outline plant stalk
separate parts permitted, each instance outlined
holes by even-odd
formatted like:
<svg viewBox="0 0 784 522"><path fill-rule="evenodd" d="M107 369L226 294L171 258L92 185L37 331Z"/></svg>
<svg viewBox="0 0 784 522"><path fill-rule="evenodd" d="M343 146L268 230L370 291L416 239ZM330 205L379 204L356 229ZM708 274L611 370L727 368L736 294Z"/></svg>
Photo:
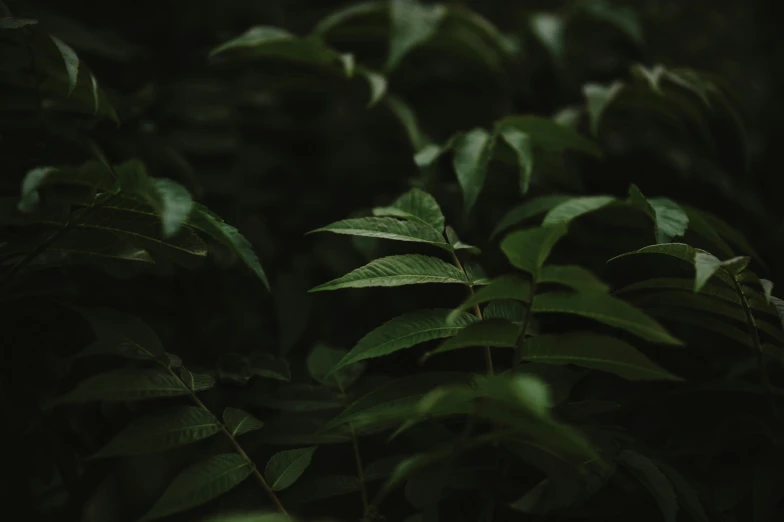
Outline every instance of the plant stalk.
<svg viewBox="0 0 784 522"><path fill-rule="evenodd" d="M365 482L363 466L356 433L352 422L349 422L349 427L351 435L355 463L357 471L357 476L360 482L360 490L363 508L363 516L367 516L370 507ZM347 396L341 385L340 390L343 400L347 402Z"/></svg>
<svg viewBox="0 0 784 522"><path fill-rule="evenodd" d="M750 305L736 276L732 274L730 274L737 293L740 298L748 326L754 346L757 352L758 369L760 376L762 386L770 402L774 417L778 417L778 411L774 397L771 388L764 359L764 354L755 319L752 313Z"/></svg>
<svg viewBox="0 0 784 522"><path fill-rule="evenodd" d="M287 511L274 491L269 485L253 461L247 454L233 435L229 431L227 427L221 423L221 431L230 442L236 452L248 462L252 468L252 472L273 503L281 514L288 515ZM168 364L160 363L166 367L169 373L173 376L184 386L189 390L191 399L198 407L204 410L212 415L211 410L207 407L190 387L170 368Z"/></svg>
<svg viewBox="0 0 784 522"><path fill-rule="evenodd" d="M487 374L490 376L494 375L494 366L492 358L492 354L489 346L484 346L484 355ZM455 252L451 251L452 258L455 265L466 277L468 280L468 275ZM481 321L483 317L481 310L478 305L474 305L473 310L477 318ZM474 292L473 288L470 284L467 286L469 297L474 297Z"/></svg>

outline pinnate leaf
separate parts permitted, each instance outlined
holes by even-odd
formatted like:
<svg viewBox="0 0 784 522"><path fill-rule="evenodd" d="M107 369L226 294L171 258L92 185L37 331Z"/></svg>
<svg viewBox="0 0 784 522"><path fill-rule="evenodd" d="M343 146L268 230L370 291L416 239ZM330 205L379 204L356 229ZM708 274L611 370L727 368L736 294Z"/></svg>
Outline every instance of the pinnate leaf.
<svg viewBox="0 0 784 522"><path fill-rule="evenodd" d="M269 290L269 285L266 275L253 248L246 238L235 228L225 223L222 219L202 205L195 204L188 220L188 224L202 231L227 247L245 263Z"/></svg>
<svg viewBox="0 0 784 522"><path fill-rule="evenodd" d="M428 283L454 283L466 285L469 283L462 271L438 258L416 254L390 256L374 260L342 277L313 288L310 292L348 288L375 287L381 286L386 287Z"/></svg>
<svg viewBox="0 0 784 522"><path fill-rule="evenodd" d="M430 226L414 221L404 221L390 217L371 217L342 220L312 231L315 232L330 232L349 235L426 243L435 245L450 251L451 246L447 244L442 235Z"/></svg>
<svg viewBox="0 0 784 522"><path fill-rule="evenodd" d="M227 429L234 436L238 436L261 428L264 426L263 422L259 420L249 413L240 409L228 407L224 410L223 419Z"/></svg>
<svg viewBox="0 0 784 522"><path fill-rule="evenodd" d="M91 458L101 458L122 455L133 455L157 452L198 441L218 433L221 429L220 423L210 412L198 407L186 406L181 406L174 409L135 420L130 424Z"/></svg>
<svg viewBox="0 0 784 522"><path fill-rule="evenodd" d="M534 301L532 309L534 313L557 313L572 314L590 318L611 326L625 330L648 341L657 343L678 345L683 344L667 332L663 326L640 310L622 300L603 294L573 294L552 292L538 295Z"/></svg>
<svg viewBox="0 0 784 522"><path fill-rule="evenodd" d="M694 291L699 292L705 285L712 276L720 272L725 272L734 277L744 270L750 261L750 257L738 257L723 261L710 254L701 252L697 252L694 259L695 271L695 280Z"/></svg>
<svg viewBox="0 0 784 522"><path fill-rule="evenodd" d="M391 216L414 220L430 226L440 233L444 230L445 219L441 209L434 197L428 193L418 188L413 188L399 197L389 207L379 207L372 209L375 216Z"/></svg>
<svg viewBox="0 0 784 522"><path fill-rule="evenodd" d="M487 174L488 167L493 155L496 139L495 135L492 135L483 129L477 128L461 136L454 145L453 165L463 193L464 209L466 213L470 212L483 188Z"/></svg>
<svg viewBox="0 0 784 522"><path fill-rule="evenodd" d="M368 359L376 358L391 354L434 339L450 337L477 320L474 315L463 313L458 314L449 322L446 317L452 318L452 312L444 309L434 309L418 311L402 315L385 323L364 336L336 366L338 368Z"/></svg>
<svg viewBox="0 0 784 522"><path fill-rule="evenodd" d="M490 301L504 299L509 299L527 303L531 297L531 285L527 280L515 275L505 275L492 280L486 285L480 288L458 307L451 312L447 318L447 322L451 323L459 318L463 317L467 311L480 304Z"/></svg>
<svg viewBox="0 0 784 522"><path fill-rule="evenodd" d="M557 283L571 288L582 293L608 293L609 287L589 271L579 266L569 265L565 266L557 265L548 265L541 268L537 279L537 283Z"/></svg>
<svg viewBox="0 0 784 522"><path fill-rule="evenodd" d="M587 332L585 333L571 333L560 335L543 335L535 336L527 340L522 360L551 364L570 364L612 373L629 380L682 380L654 363L634 347L623 341L612 337Z"/></svg>
<svg viewBox="0 0 784 522"><path fill-rule="evenodd" d="M492 234L493 237L506 229L519 224L526 220L548 211L559 204L572 198L573 197L559 194L552 194L533 198L526 202L511 209L497 225Z"/></svg>
<svg viewBox="0 0 784 522"><path fill-rule="evenodd" d="M582 215L598 210L616 201L615 197L609 196L585 196L572 198L559 204L550 210L546 215L543 221L543 225L549 226L568 223Z"/></svg>
<svg viewBox="0 0 784 522"><path fill-rule="evenodd" d="M567 233L566 224L548 227L543 227L521 230L510 233L501 243L501 249L507 257L512 265L533 275L535 280L555 244Z"/></svg>
<svg viewBox="0 0 784 522"><path fill-rule="evenodd" d="M154 506L141 518L142 522L161 518L193 508L205 503L229 491L244 481L252 472L252 464L238 454L220 454L211 457L184 470L181 474L177 476Z"/></svg>
<svg viewBox="0 0 784 522"><path fill-rule="evenodd" d="M506 125L499 128L499 133L504 142L515 152L519 170L519 184L522 196L527 194L529 188L534 166L534 157L533 142L528 134L512 126Z"/></svg>
<svg viewBox="0 0 784 522"><path fill-rule="evenodd" d="M309 447L307 448L295 449L279 452L272 456L267 464L264 472L264 476L271 488L275 491L281 491L293 485L309 466L316 447Z"/></svg>
<svg viewBox="0 0 784 522"><path fill-rule="evenodd" d="M389 52L386 64L386 70L395 69L406 54L416 47L423 44L435 35L446 13L445 7L441 5L424 5L417 0L392 0L390 4L390 14L391 22Z"/></svg>
<svg viewBox="0 0 784 522"><path fill-rule="evenodd" d="M190 193L179 183L166 179L156 179L149 176L143 163L137 160L132 160L116 167L115 171L120 185L124 193L141 199L155 210L162 223L164 237L168 238L176 234L189 217L194 205Z"/></svg>
<svg viewBox="0 0 784 522"><path fill-rule="evenodd" d="M427 353L424 358L428 358L434 355L467 347L483 346L512 348L516 346L517 339L520 334L520 326L503 319L489 319L470 325L443 343L436 349Z"/></svg>
<svg viewBox="0 0 784 522"><path fill-rule="evenodd" d="M102 401L113 402L118 402L187 395L191 392L179 379L168 373L156 370L116 370L90 377L80 383L69 393L59 398L56 402L60 404L65 403Z"/></svg>

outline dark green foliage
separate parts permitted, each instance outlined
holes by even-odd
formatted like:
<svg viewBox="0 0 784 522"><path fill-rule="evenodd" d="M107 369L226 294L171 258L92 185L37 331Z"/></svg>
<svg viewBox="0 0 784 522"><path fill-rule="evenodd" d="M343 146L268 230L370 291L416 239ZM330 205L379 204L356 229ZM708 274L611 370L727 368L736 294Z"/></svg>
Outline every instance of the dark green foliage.
<svg viewBox="0 0 784 522"><path fill-rule="evenodd" d="M783 106L772 94L779 70L764 79L758 50L711 34L713 18L750 33L773 22L747 20L752 10L719 2L710 18L675 0L647 3L600 0L573 2L276 1L107 3L0 0L0 145L4 171L0 200L0 279L4 360L0 391L7 437L6 510L22 520L276 522L319 520L378 522L630 521L771 522L783 519L784 302L776 296L782 269L781 182L764 176L778 168L764 145ZM689 54L707 45L719 60Z"/></svg>

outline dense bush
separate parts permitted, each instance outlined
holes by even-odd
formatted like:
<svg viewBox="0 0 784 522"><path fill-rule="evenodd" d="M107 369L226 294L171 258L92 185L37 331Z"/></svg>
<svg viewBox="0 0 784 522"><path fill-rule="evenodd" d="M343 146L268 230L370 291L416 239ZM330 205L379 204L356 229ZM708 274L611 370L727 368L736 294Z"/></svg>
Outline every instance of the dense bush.
<svg viewBox="0 0 784 522"><path fill-rule="evenodd" d="M237 522L328 519L405 522L539 520L768 522L782 519L784 308L773 283L783 277L781 180L773 175L780 72L768 69L782 51L763 2L524 2L426 2L398 0L333 5L329 2L6 2L0 2L0 133L3 163L0 263L4 361L0 394L5 412L7 510L29 520L129 521L162 519Z"/></svg>

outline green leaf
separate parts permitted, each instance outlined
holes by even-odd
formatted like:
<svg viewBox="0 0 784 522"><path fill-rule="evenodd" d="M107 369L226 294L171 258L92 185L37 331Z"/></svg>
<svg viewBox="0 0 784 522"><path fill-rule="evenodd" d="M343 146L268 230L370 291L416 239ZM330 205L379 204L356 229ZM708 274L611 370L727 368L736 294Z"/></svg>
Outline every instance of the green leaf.
<svg viewBox="0 0 784 522"><path fill-rule="evenodd" d="M504 118L497 123L500 126L513 128L528 135L535 145L549 151L559 152L569 149L583 152L596 156L601 156L602 152L594 142L578 133L569 127L545 118L528 115L526 116L515 116Z"/></svg>
<svg viewBox="0 0 784 522"><path fill-rule="evenodd" d="M370 92L370 98L367 105L368 108L375 106L384 96L387 91L388 83L386 77L376 72L367 69L363 67L357 67L357 73L367 81Z"/></svg>
<svg viewBox="0 0 784 522"><path fill-rule="evenodd" d="M361 361L385 356L431 340L453 336L467 326L477 320L475 316L466 313L458 314L451 322L447 318L452 318L451 310L439 309L417 311L402 315L387 322L373 330L362 338L337 365L336 369Z"/></svg>
<svg viewBox="0 0 784 522"><path fill-rule="evenodd" d="M261 428L264 426L263 422L254 417L253 415L245 411L234 408L228 407L224 410L223 419L225 424L229 432L234 436L238 436Z"/></svg>
<svg viewBox="0 0 784 522"><path fill-rule="evenodd" d="M663 326L640 310L622 300L603 294L584 294L547 293L538 295L534 301L532 309L534 313L560 313L577 315L593 319L608 325L620 328L651 342L678 345L684 344L669 334Z"/></svg>
<svg viewBox="0 0 784 522"><path fill-rule="evenodd" d="M83 381L69 393L57 399L56 404L99 401L114 402L119 402L188 395L190 391L179 379L165 372L154 370L117 370L93 376Z"/></svg>
<svg viewBox="0 0 784 522"><path fill-rule="evenodd" d="M667 478L652 461L643 455L634 451L628 450L621 451L619 461L626 466L633 475L646 487L655 499L663 514L665 522L676 522L678 510L678 503L676 494L671 484Z"/></svg>
<svg viewBox="0 0 784 522"><path fill-rule="evenodd" d="M771 296L774 285L772 281L764 279L760 279L760 283L762 287L765 297L766 303L771 304Z"/></svg>
<svg viewBox="0 0 784 522"><path fill-rule="evenodd" d="M0 17L0 29L7 30L21 29L22 28L38 24L38 20L33 19L29 19L17 18L6 15L7 16Z"/></svg>
<svg viewBox="0 0 784 522"><path fill-rule="evenodd" d="M479 304L500 299L511 299L528 303L531 297L531 286L529 282L515 275L505 275L490 281L487 285L480 288L458 307L451 312L447 318L447 322L451 324L456 320L463 318L468 310Z"/></svg>
<svg viewBox="0 0 784 522"><path fill-rule="evenodd" d="M445 223L445 219L440 207L434 197L428 193L417 188L413 188L399 197L388 207L379 207L372 209L375 216L392 216L401 218L414 220L430 226L436 230L439 234L443 232Z"/></svg>
<svg viewBox="0 0 784 522"><path fill-rule="evenodd" d="M212 388L216 383L215 378L208 374L194 373L184 367L180 367L179 372L180 379L190 391L197 392L206 390Z"/></svg>
<svg viewBox="0 0 784 522"><path fill-rule="evenodd" d="M387 11L388 7L387 2L375 1L368 1L350 5L342 9L335 10L320 20L317 24L312 33L316 35L323 36L353 19L360 17Z"/></svg>
<svg viewBox="0 0 784 522"><path fill-rule="evenodd" d="M441 5L424 5L415 0L392 0L390 4L390 14L391 22L389 48L389 52L385 68L390 71L397 67L404 56L412 50L428 41L436 34L446 13L446 9Z"/></svg>
<svg viewBox="0 0 784 522"><path fill-rule="evenodd" d="M546 215L543 221L543 226L551 226L561 224L566 224L582 215L598 210L616 201L616 198L609 196L587 196L572 198L559 204L551 209Z"/></svg>
<svg viewBox="0 0 784 522"><path fill-rule="evenodd" d="M488 319L483 321L470 325L443 343L437 348L425 354L424 359L427 359L434 355L467 347L480 347L484 346L512 348L516 346L518 337L521 333L519 326L503 319Z"/></svg>
<svg viewBox="0 0 784 522"><path fill-rule="evenodd" d="M337 367L348 354L347 350L332 348L322 344L317 344L308 357L306 362L308 371L312 378L325 386L335 388L344 392L364 373L365 367L364 363L345 364Z"/></svg>
<svg viewBox="0 0 784 522"><path fill-rule="evenodd" d="M153 179L147 173L144 164L137 160L132 160L116 167L115 171L120 185L124 193L137 196L152 207L160 218L163 226L163 235L168 238L176 234L187 220L193 208L194 203L189 192L180 184L168 179Z"/></svg>
<svg viewBox="0 0 784 522"><path fill-rule="evenodd" d="M636 251L625 253L610 259L609 262L622 258L636 255L647 254L659 254L666 255L680 259L692 265L694 264L695 258L698 253L708 253L704 251L682 243L666 243L668 244L653 245L642 248ZM729 275L723 271L719 271L715 273L719 279L731 287L734 287L734 283Z"/></svg>
<svg viewBox="0 0 784 522"><path fill-rule="evenodd" d="M310 232L330 232L349 235L426 243L435 245L450 251L452 250L441 234L428 225L422 224L416 221L403 221L390 217L370 217L364 218L348 219L336 222Z"/></svg>
<svg viewBox="0 0 784 522"><path fill-rule="evenodd" d="M364 266L354 270L346 275L313 288L310 292L351 288L374 287L388 287L429 283L454 283L467 285L469 282L461 270L437 258L416 254L390 256L374 260Z"/></svg>
<svg viewBox="0 0 784 522"><path fill-rule="evenodd" d="M273 455L267 464L264 472L264 476L271 488L275 491L281 491L293 485L309 466L316 447L305 448L282 451Z"/></svg>
<svg viewBox="0 0 784 522"><path fill-rule="evenodd" d="M70 96L76 87L78 80L80 64L80 60L75 51L69 46L59 39L53 36L50 36L61 55L63 59L68 79L68 95Z"/></svg>
<svg viewBox="0 0 784 522"><path fill-rule="evenodd" d="M507 235L500 245L502 250L513 266L532 274L535 280L555 244L566 234L568 229L566 225L543 227L515 231Z"/></svg>
<svg viewBox="0 0 784 522"><path fill-rule="evenodd" d="M697 252L694 259L695 271L695 278L694 291L699 292L713 275L720 271L725 271L733 276L737 275L744 270L750 261L749 257L738 257L723 261L710 254L701 252Z"/></svg>
<svg viewBox="0 0 784 522"><path fill-rule="evenodd" d="M505 230L535 216L546 212L559 204L573 198L570 196L555 194L536 197L522 204L515 207L508 212L496 226L491 236L494 237Z"/></svg>
<svg viewBox="0 0 784 522"><path fill-rule="evenodd" d="M164 349L158 337L148 325L135 316L114 310L103 308L93 308L71 307L89 322L96 337L96 342L89 346L78 355L82 356L91 354L108 353L138 359L153 359L164 355Z"/></svg>
<svg viewBox="0 0 784 522"><path fill-rule="evenodd" d="M386 428L402 420L410 413L412 406L418 402L423 396L439 386L450 384L469 382L473 376L467 373L453 372L429 372L401 378L382 386L358 399L337 416L322 427L322 431L332 431L351 422L357 431L367 430L379 427Z"/></svg>
<svg viewBox="0 0 784 522"><path fill-rule="evenodd" d="M591 123L591 130L594 136L598 135L601 122L604 114L608 108L617 98L620 93L625 87L624 83L617 81L609 85L602 85L594 83L589 83L583 86L583 94L586 100L586 106Z"/></svg>
<svg viewBox="0 0 784 522"><path fill-rule="evenodd" d="M158 452L198 441L209 437L219 432L221 427L217 419L209 412L201 408L188 406L181 406L161 413L137 419L130 424L91 458L101 458L124 455L134 455Z"/></svg>
<svg viewBox="0 0 784 522"><path fill-rule="evenodd" d="M38 167L28 171L23 179L21 191L21 197L18 206L19 211L25 213L33 212L37 207L40 201L40 196L38 189L43 183L50 173L55 172L57 169L53 167Z"/></svg>
<svg viewBox="0 0 784 522"><path fill-rule="evenodd" d="M470 212L483 188L487 174L488 166L492 158L496 140L495 136L480 128L476 128L461 136L457 141L454 147L453 165L463 194L465 214Z"/></svg>
<svg viewBox="0 0 784 522"><path fill-rule="evenodd" d="M686 232L689 226L689 217L685 210L677 203L667 198L653 198L648 200L655 212L656 228L656 237L658 243L670 243L674 238L683 236Z"/></svg>
<svg viewBox="0 0 784 522"><path fill-rule="evenodd" d="M142 522L161 518L193 508L205 503L229 491L244 481L252 472L252 464L236 453L215 455L186 469L177 476L158 501L142 518Z"/></svg>
<svg viewBox="0 0 784 522"><path fill-rule="evenodd" d="M471 253L477 255L481 253L480 249L472 245L467 244L461 241L459 237L453 228L448 225L445 230L446 235L448 242L455 251L460 250L466 250ZM476 282L473 278L474 282Z"/></svg>
<svg viewBox="0 0 784 522"><path fill-rule="evenodd" d="M536 281L538 283L554 283L563 285L571 288L581 293L606 293L610 290L608 286L589 271L579 266L569 265L565 266L559 265L548 265L541 268Z"/></svg>
<svg viewBox="0 0 784 522"><path fill-rule="evenodd" d="M568 364L613 373L625 379L632 380L682 380L654 363L634 347L623 341L612 337L585 332L557 335L541 335L532 337L526 341L523 360L559 365Z"/></svg>
<svg viewBox="0 0 784 522"><path fill-rule="evenodd" d="M521 194L524 195L528 193L531 178L534 166L534 156L533 143L530 136L526 133L512 126L505 125L499 128L499 133L504 142L515 152L520 172L519 183Z"/></svg>
<svg viewBox="0 0 784 522"><path fill-rule="evenodd" d="M757 462L754 476L752 497L754 522L772 522L784 495L780 486L784 480L784 445L778 444L764 451Z"/></svg>
<svg viewBox="0 0 784 522"><path fill-rule="evenodd" d="M626 5L619 5L608 2L605 0L596 0L596 1L580 3L576 6L595 19L604 22L613 26L625 34L633 41L639 44L643 44L643 29L641 21L637 11L632 6Z"/></svg>
<svg viewBox="0 0 784 522"><path fill-rule="evenodd" d="M222 219L202 205L195 204L192 212L189 218L188 223L226 246L246 264L263 283L268 290L269 284L267 278L258 258L247 239L235 228L225 223Z"/></svg>

